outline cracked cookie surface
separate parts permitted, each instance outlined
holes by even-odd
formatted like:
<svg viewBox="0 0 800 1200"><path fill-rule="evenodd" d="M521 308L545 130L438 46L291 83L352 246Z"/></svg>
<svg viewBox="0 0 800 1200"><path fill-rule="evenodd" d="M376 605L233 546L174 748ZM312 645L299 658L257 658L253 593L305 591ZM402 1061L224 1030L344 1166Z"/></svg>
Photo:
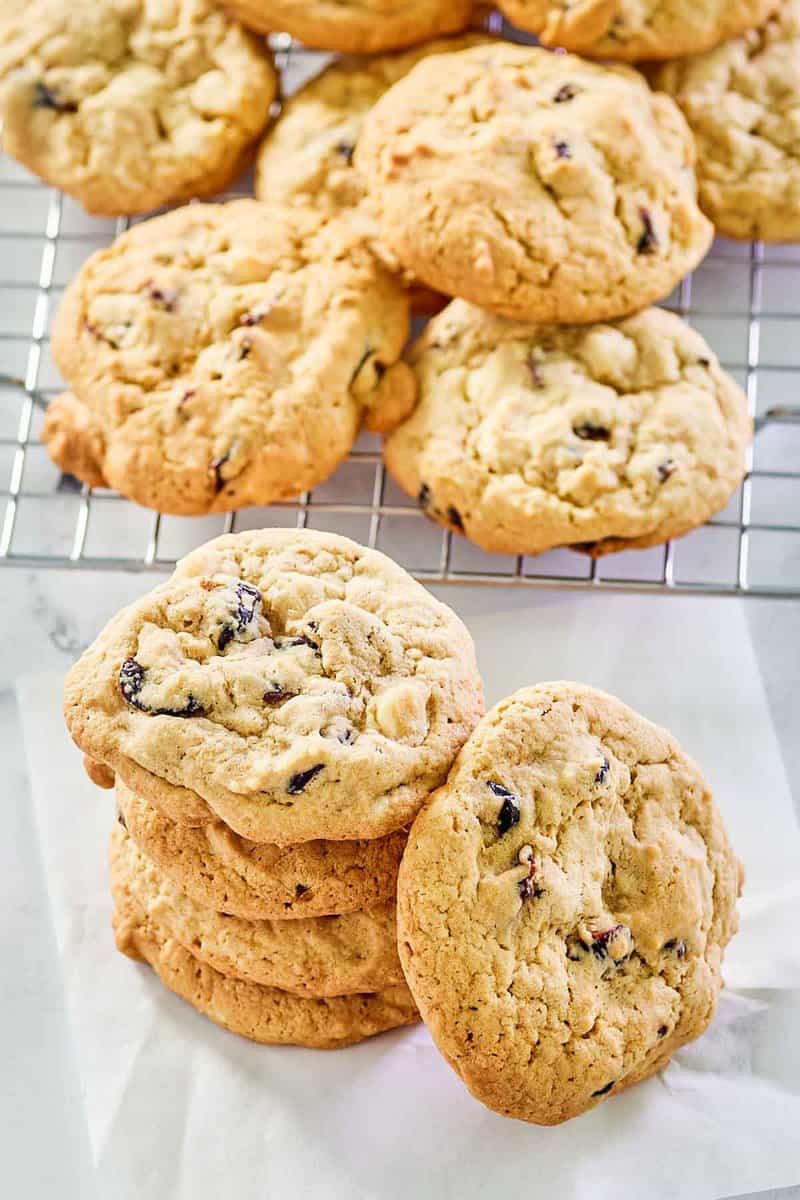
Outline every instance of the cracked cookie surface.
<svg viewBox="0 0 800 1200"><path fill-rule="evenodd" d="M580 684L546 683L522 690L490 710L460 755L445 786L433 795L412 827L400 872L397 906L400 956L409 985L436 1044L476 1097L501 1113L539 1124L563 1122L660 1069L680 1046L699 1035L711 1021L720 989L723 950L738 926L735 908L742 874L703 776L670 735L612 697Z"/></svg>
<svg viewBox="0 0 800 1200"><path fill-rule="evenodd" d="M657 85L676 99L690 124L697 143L700 203L721 234L732 238L778 242L800 242L800 1L788 0L763 27L724 44L712 52L665 65L656 76Z"/></svg>
<svg viewBox="0 0 800 1200"><path fill-rule="evenodd" d="M553 328L509 321L457 300L433 320L408 355L418 379L419 403L413 415L386 440L384 455L389 471L409 494L416 496L429 516L491 551L536 554L555 546L572 544L595 555L621 549L654 545L690 530L724 507L743 477L752 427L744 394L700 336L673 313L654 308L616 323Z"/></svg>
<svg viewBox="0 0 800 1200"><path fill-rule="evenodd" d="M119 894L112 921L118 950L131 958L146 961L168 988L221 1027L254 1041L267 1044L290 1044L331 1050L350 1045L388 1030L417 1022L420 1017L406 984L401 983L376 992L335 997L313 998L235 978L229 978L193 956L173 938L127 894Z"/></svg>
<svg viewBox="0 0 800 1200"><path fill-rule="evenodd" d="M121 817L135 843L178 887L202 906L251 920L281 920L346 914L378 905L395 897L398 867L407 838L403 831L382 838L355 842L310 841L285 847L247 841L216 819L195 827L172 821L117 780L116 798Z"/></svg>
<svg viewBox="0 0 800 1200"><path fill-rule="evenodd" d="M499 6L508 18L522 28L536 33L545 45L562 47L586 56L622 60L664 59L686 54L696 54L756 26L776 9L778 0L622 0L524 0L499 0Z"/></svg>
<svg viewBox="0 0 800 1200"><path fill-rule="evenodd" d="M459 31L468 25L472 14L473 0L332 0L331 0L226 0L226 8L246 26L260 32L283 31L316 49L358 53L372 53L403 47L440 35Z"/></svg>
<svg viewBox="0 0 800 1200"><path fill-rule="evenodd" d="M0 103L3 149L50 183L75 197L91 212L104 215L129 215L222 190L242 169L246 152L265 126L278 82L266 46L241 28L208 0L34 0L0 14Z"/></svg>
<svg viewBox="0 0 800 1200"><path fill-rule="evenodd" d="M363 421L373 430L389 429L413 404L413 376L399 358L408 330L408 301L401 287L378 262L348 216L328 221L311 212L242 200L220 205L190 205L137 225L88 260L66 292L53 329L53 354L72 390L45 423L44 436L60 466L91 483L99 476L126 496L158 511L182 514L217 512L294 497L326 478L347 455Z"/></svg>
<svg viewBox="0 0 800 1200"><path fill-rule="evenodd" d="M89 757L105 764L146 799L137 779L146 775L152 790L191 799L249 840L283 845L319 839L345 840L381 837L407 826L430 791L444 780L453 758L482 714L483 696L471 638L458 617L389 559L340 536L311 531L269 529L223 536L183 558L171 579L117 615L69 673L65 686L65 717L73 738Z"/></svg>
<svg viewBox="0 0 800 1200"><path fill-rule="evenodd" d="M301 920L248 920L202 907L186 895L142 853L120 823L112 833L110 856L112 892L119 904L125 899L139 908L191 954L224 975L314 998L379 991L404 981L397 953L395 900L373 908L340 916L313 917Z"/></svg>
<svg viewBox="0 0 800 1200"><path fill-rule="evenodd" d="M366 118L354 163L367 182L383 240L403 267L432 287L512 317L551 322L585 322L623 316L665 296L703 258L711 242L713 228L697 207L693 138L679 109L670 98L650 91L641 75L625 67L606 67L540 49L499 43L450 55L445 73L436 58L423 60L379 100Z"/></svg>

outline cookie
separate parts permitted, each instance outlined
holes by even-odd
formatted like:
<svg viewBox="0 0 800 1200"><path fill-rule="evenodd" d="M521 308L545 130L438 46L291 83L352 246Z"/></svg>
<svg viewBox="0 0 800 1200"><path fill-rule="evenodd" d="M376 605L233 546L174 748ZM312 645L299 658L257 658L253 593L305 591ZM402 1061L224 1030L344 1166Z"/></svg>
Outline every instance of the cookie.
<svg viewBox="0 0 800 1200"><path fill-rule="evenodd" d="M146 961L168 988L220 1026L256 1042L271 1044L290 1044L322 1049L334 1049L348 1046L385 1031L417 1022L420 1018L406 984L398 984L378 992L326 998L312 998L226 976L193 956L127 896L121 896L112 918L117 948L129 957Z"/></svg>
<svg viewBox="0 0 800 1200"><path fill-rule="evenodd" d="M668 0L578 0L498 0L499 6L508 18L521 28L535 32L544 45L562 47L588 57L634 61L646 59L664 59L703 52L724 40L756 26L776 9L779 0Z"/></svg>
<svg viewBox="0 0 800 1200"><path fill-rule="evenodd" d="M373 257L355 221L344 216L329 222L312 212L242 200L222 205L190 205L137 225L88 260L66 292L53 329L53 354L73 393L57 401L57 413L45 423L43 435L60 466L91 484L99 477L131 499L162 512L188 514L217 512L294 497L325 479L347 455L363 421L374 431L391 427L413 404L413 376L398 359L408 332L408 301L400 286Z"/></svg>
<svg viewBox="0 0 800 1200"><path fill-rule="evenodd" d="M406 840L404 831L371 841L311 841L287 847L249 842L218 821L195 828L173 822L118 781L115 791L120 818L136 844L168 878L199 905L250 920L280 920L346 914L382 904L395 896L397 872Z"/></svg>
<svg viewBox="0 0 800 1200"><path fill-rule="evenodd" d="M678 107L667 97L651 92L641 76L629 68L602 66L537 48L498 43L450 55L445 70L439 57L422 61L380 99L367 116L354 160L367 183L383 240L402 265L429 286L515 318L558 323L600 320L627 315L666 295L706 255L713 229L695 203L694 142Z"/></svg>
<svg viewBox="0 0 800 1200"><path fill-rule="evenodd" d="M401 959L412 993L438 1047L477 1099L503 1114L546 1126L571 1118L662 1068L680 1046L698 1036L710 1023L721 986L723 949L737 928L735 905L743 875L702 774L672 737L611 696L579 684L547 683L521 690L489 712L460 755L445 786L434 794L413 825L398 879L398 932Z"/></svg>
<svg viewBox="0 0 800 1200"><path fill-rule="evenodd" d="M752 427L745 396L698 333L673 314L655 307L612 325L538 326L505 320L457 299L429 325L408 356L418 378L420 401L415 413L386 441L384 456L389 471L406 492L417 497L428 516L489 550L512 554L537 554L554 546L573 545L594 554L658 544L700 525L726 504L743 478Z"/></svg>
<svg viewBox="0 0 800 1200"><path fill-rule="evenodd" d="M800 1L785 0L773 18L761 28L722 45L710 53L665 65L656 76L658 86L677 99L697 140L700 203L720 233L730 238L776 242L800 242L800 137L797 130L800 107Z"/></svg>
<svg viewBox="0 0 800 1200"><path fill-rule="evenodd" d="M111 838L110 860L112 892L118 905L127 899L156 922L173 939L195 957L226 976L313 997L335 996L378 991L403 981L396 945L396 907L394 899L371 909L340 916L313 917L300 920L247 920L198 905L142 854L121 824L117 824Z"/></svg>
<svg viewBox="0 0 800 1200"><path fill-rule="evenodd" d="M461 30L467 26L472 15L473 0L405 0L399 5L396 0L254 0L225 0L225 6L243 25L262 33L282 31L316 49L358 53L372 53L408 46L426 39Z"/></svg>
<svg viewBox="0 0 800 1200"><path fill-rule="evenodd" d="M225 188L240 172L255 140L266 125L278 81L265 43L243 30L209 0L32 0L0 15L0 109L3 149L50 184L75 197L92 213L110 216L142 213L165 204L213 194Z"/></svg>
<svg viewBox="0 0 800 1200"><path fill-rule="evenodd" d="M358 207L364 222L372 219L365 203L366 188L352 160L366 114L383 94L425 57L480 45L490 40L484 35L475 33L453 38L435 40L402 53L366 58L337 59L284 104L279 120L271 127L259 150L256 173L256 194L264 201L308 205L328 216ZM434 294L419 287L411 298L416 309L435 312ZM376 228L371 226L372 245L391 270L398 271L398 263L381 244ZM413 276L405 279L406 286L414 287Z"/></svg>
<svg viewBox="0 0 800 1200"><path fill-rule="evenodd" d="M65 715L71 734L82 750L148 798L130 778L129 764L150 777L154 790L191 794L245 839L284 845L321 839L342 840L379 838L407 826L430 791L444 781L454 757L482 714L483 696L472 640L460 620L390 559L340 536L315 531L269 529L220 537L181 560L172 578L118 614L70 672L65 683Z"/></svg>

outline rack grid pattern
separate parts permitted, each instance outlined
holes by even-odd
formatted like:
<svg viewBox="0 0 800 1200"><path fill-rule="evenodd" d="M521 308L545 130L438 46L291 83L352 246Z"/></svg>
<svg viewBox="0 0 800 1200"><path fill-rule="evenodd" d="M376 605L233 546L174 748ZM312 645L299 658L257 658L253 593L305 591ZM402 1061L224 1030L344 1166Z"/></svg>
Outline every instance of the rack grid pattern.
<svg viewBox="0 0 800 1200"><path fill-rule="evenodd" d="M727 508L703 529L654 550L624 552L596 561L564 549L534 557L490 555L430 523L384 472L378 439L365 434L332 479L294 502L204 518L178 518L149 513L109 491L88 489L53 466L38 438L44 405L61 387L49 350L49 327L62 291L85 258L124 229L128 222L91 219L70 199L41 184L5 157L0 162L0 564L33 567L96 568L166 572L182 554L219 533L274 524L334 530L383 550L424 581L671 592L800 597L800 423L796 417L800 386L800 247L717 242L709 258L666 302L704 335L746 391L757 429L746 480ZM301 49L280 34L272 40L287 94L320 68L327 56Z"/></svg>

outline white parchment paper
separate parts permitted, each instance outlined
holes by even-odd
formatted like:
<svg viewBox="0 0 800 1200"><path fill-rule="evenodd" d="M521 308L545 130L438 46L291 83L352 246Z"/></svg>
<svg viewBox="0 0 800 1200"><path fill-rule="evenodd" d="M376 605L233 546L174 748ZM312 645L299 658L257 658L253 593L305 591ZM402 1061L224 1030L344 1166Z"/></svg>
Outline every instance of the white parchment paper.
<svg viewBox="0 0 800 1200"><path fill-rule="evenodd" d="M435 1050L424 1028L393 1033L352 1049L327 1053L252 1045L218 1029L167 992L149 971L114 953L105 856L114 803L89 783L62 726L58 677L29 677L18 686L27 757L91 1142L101 1196L132 1200L180 1200L282 1198L319 1200L463 1200L512 1196L589 1199L707 1200L800 1183L800 835L745 623L737 604L627 597L602 605L594 598L462 589L443 593L471 624L491 702L527 681L575 677L605 687L671 728L705 767L748 875L741 930L726 960L728 987L709 1033L679 1054L662 1075L556 1130L534 1128L491 1114L471 1098Z"/></svg>

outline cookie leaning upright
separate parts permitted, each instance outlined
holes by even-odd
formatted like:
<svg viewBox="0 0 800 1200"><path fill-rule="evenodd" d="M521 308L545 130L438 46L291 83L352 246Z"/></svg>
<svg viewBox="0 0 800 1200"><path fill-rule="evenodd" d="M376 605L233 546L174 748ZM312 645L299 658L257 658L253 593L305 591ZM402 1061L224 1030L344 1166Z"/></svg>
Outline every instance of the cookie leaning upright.
<svg viewBox="0 0 800 1200"><path fill-rule="evenodd" d="M45 180L77 198L91 212L104 215L129 215L222 190L241 170L248 150L265 125L278 83L267 47L208 0L30 0L0 16L0 109L3 149Z"/></svg>
<svg viewBox="0 0 800 1200"><path fill-rule="evenodd" d="M666 64L655 77L658 86L675 98L686 116L697 141L700 204L722 235L745 240L800 241L800 8L800 0L785 0L773 17L760 28L721 45L712 52Z"/></svg>
<svg viewBox="0 0 800 1200"><path fill-rule="evenodd" d="M359 53L371 53L403 47L465 28L471 19L474 0L405 0L399 5L396 0L225 0L225 7L246 26L261 33L282 31L315 49Z"/></svg>
<svg viewBox="0 0 800 1200"><path fill-rule="evenodd" d="M679 109L668 97L650 91L642 77L626 67L606 67L536 48L496 44L448 56L425 59L387 92L368 115L354 158L376 206L382 238L404 267L432 287L512 317L549 322L585 322L627 315L664 296L702 259L711 244L712 227L697 207L693 139Z"/></svg>
<svg viewBox="0 0 800 1200"><path fill-rule="evenodd" d="M120 613L70 671L65 686L65 717L74 740L92 758L109 766L140 795L164 795L218 816L237 833L254 841L284 843L381 837L409 824L429 792L443 782L454 757L481 715L483 700L471 637L458 618L388 558L335 535L310 531L262 530L221 537L182 559L171 579Z"/></svg>
<svg viewBox="0 0 800 1200"><path fill-rule="evenodd" d="M584 0L578 4L565 0L498 0L499 6L506 16L522 28L536 33L543 44L553 47L562 47L589 57L634 61L649 59L665 59L687 54L697 54L714 46L723 40L755 27L776 9L780 0L672 0L671 4L658 0Z"/></svg>
<svg viewBox="0 0 800 1200"><path fill-rule="evenodd" d="M697 1036L709 1025L720 990L723 950L737 928L735 905L743 876L703 776L672 737L611 696L579 684L548 683L521 690L489 711L461 752L446 783L430 800L413 825L399 877L398 926L401 961L412 993L439 1049L478 1099L502 1113L538 1124L554 1124L572 1117L663 1067L680 1046Z"/></svg>
<svg viewBox="0 0 800 1200"><path fill-rule="evenodd" d="M413 403L413 376L399 358L409 327L407 297L366 246L357 222L345 216L329 221L311 211L241 200L225 204L187 206L135 226L86 262L66 292L53 331L53 354L72 392L54 401L42 437L61 467L94 484L99 477L131 499L162 512L198 515L294 497L326 478L347 455L363 420L371 429L388 429Z"/></svg>
<svg viewBox="0 0 800 1200"><path fill-rule="evenodd" d="M418 380L419 402L414 412L385 442L385 461L390 472L435 521L463 533L487 551L536 554L554 546L573 545L594 555L653 545L688 532L724 507L743 478L752 425L743 391L723 369L702 337L671 312L652 308L615 323L556 327L509 321L456 300L430 323L408 356Z"/></svg>

